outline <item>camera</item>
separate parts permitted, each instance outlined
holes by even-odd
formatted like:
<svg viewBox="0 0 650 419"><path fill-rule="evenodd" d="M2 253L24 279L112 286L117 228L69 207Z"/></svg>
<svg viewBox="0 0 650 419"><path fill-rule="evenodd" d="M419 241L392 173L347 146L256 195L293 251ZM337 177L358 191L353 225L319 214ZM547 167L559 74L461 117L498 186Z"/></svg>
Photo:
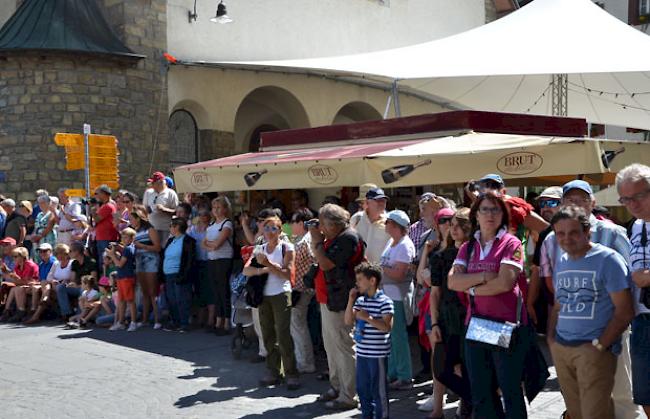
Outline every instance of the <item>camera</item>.
<svg viewBox="0 0 650 419"><path fill-rule="evenodd" d="M319 220L317 219L313 219L304 222L304 226L307 230L308 229L311 227L319 228Z"/></svg>
<svg viewBox="0 0 650 419"><path fill-rule="evenodd" d="M99 203L99 202L96 197L92 197L89 199L82 199L81 201L83 206L88 205L95 205Z"/></svg>

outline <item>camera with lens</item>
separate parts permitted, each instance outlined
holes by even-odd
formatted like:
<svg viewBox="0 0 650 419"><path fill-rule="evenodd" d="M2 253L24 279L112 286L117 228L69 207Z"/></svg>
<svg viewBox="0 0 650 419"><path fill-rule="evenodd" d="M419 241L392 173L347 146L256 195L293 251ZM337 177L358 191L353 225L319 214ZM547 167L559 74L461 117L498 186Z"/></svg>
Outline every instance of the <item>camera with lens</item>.
<svg viewBox="0 0 650 419"><path fill-rule="evenodd" d="M304 222L304 226L307 230L308 229L311 227L319 228L319 220L317 219L313 219Z"/></svg>

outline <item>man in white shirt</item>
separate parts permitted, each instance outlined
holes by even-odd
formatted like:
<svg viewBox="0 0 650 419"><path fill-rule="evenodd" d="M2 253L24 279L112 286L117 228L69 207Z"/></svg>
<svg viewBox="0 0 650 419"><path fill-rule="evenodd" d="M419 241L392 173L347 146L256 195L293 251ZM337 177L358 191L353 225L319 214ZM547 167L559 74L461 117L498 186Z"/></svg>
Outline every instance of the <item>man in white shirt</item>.
<svg viewBox="0 0 650 419"><path fill-rule="evenodd" d="M178 197L175 191L167 186L165 179L165 175L161 172L153 172L151 179L153 192L145 191L143 198L143 204L149 214L149 222L158 232L163 246L165 245L170 234L169 229L172 217L175 215L176 209L179 203Z"/></svg>
<svg viewBox="0 0 650 419"><path fill-rule="evenodd" d="M379 263L383 252L391 237L385 232L386 212L386 207L388 199L381 188L371 188L366 194L366 209L357 217L351 218L351 227L355 229L365 242L367 246L365 254L368 260L373 263Z"/></svg>
<svg viewBox="0 0 650 419"><path fill-rule="evenodd" d="M616 178L616 186L620 197L619 202L624 205L633 216L637 219L631 227L630 234L631 249L630 256L630 268L634 284L633 293L635 304L635 317L632 323L632 334L630 340L630 350L632 361L632 374L633 396L634 403L643 407L646 415L650 416L650 381L648 373L650 366L650 246L649 242L650 232L650 167L639 164L633 164L620 171Z"/></svg>
<svg viewBox="0 0 650 419"><path fill-rule="evenodd" d="M57 193L61 204L61 209L58 213L57 217L58 223L58 227L57 244L65 244L69 246L72 242L72 233L75 228L74 222L82 213L81 204L70 200L66 192L66 188L60 188Z"/></svg>

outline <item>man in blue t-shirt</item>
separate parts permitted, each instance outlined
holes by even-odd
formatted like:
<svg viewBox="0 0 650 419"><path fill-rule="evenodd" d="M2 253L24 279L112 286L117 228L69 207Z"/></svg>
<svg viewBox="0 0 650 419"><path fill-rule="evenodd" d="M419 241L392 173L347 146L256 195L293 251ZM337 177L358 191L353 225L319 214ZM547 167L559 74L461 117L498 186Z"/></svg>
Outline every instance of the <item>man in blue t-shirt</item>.
<svg viewBox="0 0 650 419"><path fill-rule="evenodd" d="M350 291L345 316L345 323L350 326L355 325L354 337L356 342L356 389L359 396L363 418L388 418L387 375L387 361L391 351L390 333L393 325L393 316L394 312L393 301L378 289L382 274L380 265L363 262L355 268L356 280L356 287Z"/></svg>
<svg viewBox="0 0 650 419"><path fill-rule="evenodd" d="M604 246L590 242L590 223L588 214L580 207L568 206L562 208L551 220L556 239L563 251L554 270L555 303L550 321L549 339L557 373L568 413L573 418L614 418L614 405L611 397L616 369L617 357L621 349L620 343L622 334L634 316L630 274L622 255Z"/></svg>

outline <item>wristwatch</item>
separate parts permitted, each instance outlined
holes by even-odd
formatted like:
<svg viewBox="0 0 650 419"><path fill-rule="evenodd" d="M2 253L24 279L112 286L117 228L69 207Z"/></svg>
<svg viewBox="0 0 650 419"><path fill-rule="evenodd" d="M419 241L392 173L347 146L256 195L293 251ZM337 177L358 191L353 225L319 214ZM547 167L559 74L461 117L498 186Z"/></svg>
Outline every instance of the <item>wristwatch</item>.
<svg viewBox="0 0 650 419"><path fill-rule="evenodd" d="M471 296L475 296L475 288L477 287L470 287L468 290L469 295Z"/></svg>
<svg viewBox="0 0 650 419"><path fill-rule="evenodd" d="M603 352L605 348L604 347L600 342L598 338L592 340L592 344L598 351Z"/></svg>

